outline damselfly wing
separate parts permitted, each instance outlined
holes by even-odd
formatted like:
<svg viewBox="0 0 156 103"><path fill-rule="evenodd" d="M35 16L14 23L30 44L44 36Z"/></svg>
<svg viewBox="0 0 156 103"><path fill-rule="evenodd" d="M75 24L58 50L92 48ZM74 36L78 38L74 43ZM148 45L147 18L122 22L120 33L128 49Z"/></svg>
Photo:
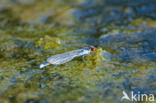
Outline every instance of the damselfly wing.
<svg viewBox="0 0 156 103"><path fill-rule="evenodd" d="M57 65L63 64L69 61L70 61L76 57L84 55L86 55L90 54L91 51L95 51L95 48L92 46L88 48L86 48L75 50L68 52L60 54L55 55L48 58L46 62L40 65L40 68L42 68L50 64Z"/></svg>

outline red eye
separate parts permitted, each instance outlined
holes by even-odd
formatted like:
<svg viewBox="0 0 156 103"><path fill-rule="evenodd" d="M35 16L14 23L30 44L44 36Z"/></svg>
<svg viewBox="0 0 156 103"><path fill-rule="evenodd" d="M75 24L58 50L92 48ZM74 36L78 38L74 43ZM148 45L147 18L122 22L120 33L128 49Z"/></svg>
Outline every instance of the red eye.
<svg viewBox="0 0 156 103"><path fill-rule="evenodd" d="M97 49L95 48L91 48L91 51L95 51Z"/></svg>

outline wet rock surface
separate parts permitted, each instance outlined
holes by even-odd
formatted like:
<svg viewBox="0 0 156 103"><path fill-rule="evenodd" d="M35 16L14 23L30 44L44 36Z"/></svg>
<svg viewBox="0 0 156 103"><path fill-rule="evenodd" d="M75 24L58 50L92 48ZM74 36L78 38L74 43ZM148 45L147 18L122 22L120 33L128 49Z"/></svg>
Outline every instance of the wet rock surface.
<svg viewBox="0 0 156 103"><path fill-rule="evenodd" d="M74 1L70 0L11 0L1 0L0 3L0 86L0 103L52 103L50 102L59 103L121 103L122 91L140 93L152 94L156 95L156 84L155 82L156 78L155 74L156 70L156 29L155 31L156 23L156 0L150 0L84 0L85 1L78 0ZM40 70L38 66L49 56L77 49L78 49L87 45L93 45L97 47L96 51L85 57L85 62L79 57L63 65L57 66L50 65Z"/></svg>
<svg viewBox="0 0 156 103"><path fill-rule="evenodd" d="M156 50L155 52L156 48L156 32L153 30L154 31L146 32L133 33L127 34L113 34L115 35L110 34L104 35L100 37L100 43L102 48L108 49L113 52L114 56L115 54L114 58L118 58L120 60L124 62L129 61L136 62L140 59L150 59L151 61L155 61L156 59Z"/></svg>

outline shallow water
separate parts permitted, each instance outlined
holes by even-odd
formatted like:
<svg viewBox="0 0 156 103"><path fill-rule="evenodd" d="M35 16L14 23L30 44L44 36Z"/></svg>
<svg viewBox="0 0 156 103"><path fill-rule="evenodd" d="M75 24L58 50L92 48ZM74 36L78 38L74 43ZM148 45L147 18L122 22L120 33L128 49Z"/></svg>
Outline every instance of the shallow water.
<svg viewBox="0 0 156 103"><path fill-rule="evenodd" d="M122 91L129 93L132 91L156 95L156 75L155 77L156 69L156 35L156 0L116 0L74 0L76 1L68 0L0 0L0 103L60 103L121 103ZM57 66L50 65L40 70L38 66L49 56L81 48L87 45L93 45L97 48L95 52L92 53L85 58L85 62L79 57L63 65ZM125 100L124 102L129 102Z"/></svg>

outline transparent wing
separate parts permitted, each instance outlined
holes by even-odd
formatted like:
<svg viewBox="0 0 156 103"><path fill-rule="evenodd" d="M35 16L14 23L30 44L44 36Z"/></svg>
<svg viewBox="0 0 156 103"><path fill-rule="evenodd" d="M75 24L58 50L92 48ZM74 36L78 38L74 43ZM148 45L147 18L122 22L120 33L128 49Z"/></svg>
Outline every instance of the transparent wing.
<svg viewBox="0 0 156 103"><path fill-rule="evenodd" d="M80 49L76 50L69 52L55 55L48 58L47 61L48 62L51 64L60 65L58 64L63 64L69 61L70 61L75 57L82 55L83 49Z"/></svg>
<svg viewBox="0 0 156 103"><path fill-rule="evenodd" d="M63 64L67 62L72 60L74 58L70 57L66 57L64 58L58 59L54 61L51 62L51 64L60 65L58 64Z"/></svg>

